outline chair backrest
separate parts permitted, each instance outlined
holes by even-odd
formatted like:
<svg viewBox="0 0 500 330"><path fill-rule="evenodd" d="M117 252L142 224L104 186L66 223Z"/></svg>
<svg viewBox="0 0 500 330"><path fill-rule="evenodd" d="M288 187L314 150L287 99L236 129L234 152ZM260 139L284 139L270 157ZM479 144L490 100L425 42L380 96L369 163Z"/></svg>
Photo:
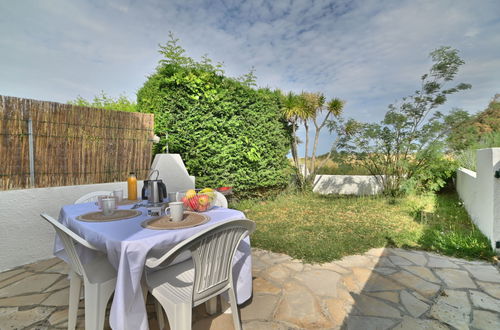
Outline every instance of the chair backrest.
<svg viewBox="0 0 500 330"><path fill-rule="evenodd" d="M42 212L41 217L47 221L53 226L55 230L62 242L70 264L75 272L82 276L87 276L85 273L85 269L82 264L75 248L75 241L80 244L86 247L94 250L98 250L97 248L65 226L55 219L48 215Z"/></svg>
<svg viewBox="0 0 500 330"><path fill-rule="evenodd" d="M110 195L113 193L110 191L98 191L94 192L88 193L82 196L75 201L74 204L79 204L83 203L94 202L98 200L98 196L103 195Z"/></svg>
<svg viewBox="0 0 500 330"><path fill-rule="evenodd" d="M217 191L215 191L215 196L216 196L215 200L214 205L217 206L221 207L226 208L228 207L228 203L226 197L221 193Z"/></svg>
<svg viewBox="0 0 500 330"><path fill-rule="evenodd" d="M180 243L159 259L152 258L147 260L146 267L153 268L170 262L178 255L187 250L191 251L195 270L195 276L193 286L193 303L202 302L212 296L225 290L232 281L232 263L234 255L239 244L244 237L251 234L255 229L255 223L247 219L242 219L219 223L203 231Z"/></svg>

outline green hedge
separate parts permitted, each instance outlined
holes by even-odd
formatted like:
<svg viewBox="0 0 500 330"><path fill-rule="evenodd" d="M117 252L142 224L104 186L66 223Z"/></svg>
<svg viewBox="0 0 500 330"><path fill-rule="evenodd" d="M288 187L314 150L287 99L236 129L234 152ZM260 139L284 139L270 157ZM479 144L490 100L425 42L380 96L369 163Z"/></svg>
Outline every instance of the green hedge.
<svg viewBox="0 0 500 330"><path fill-rule="evenodd" d="M137 94L138 111L155 114L155 133L163 138L160 144L155 147L155 152L161 152L167 142L163 137L168 133L169 153L180 153L190 174L196 176L197 187L206 187L233 186L236 192L259 191L284 187L289 181L289 163L286 157L289 151L290 131L280 112L280 101L278 93L265 89L254 89L239 81L221 75L219 71L196 66L188 67L175 64L164 64L157 68L157 72L151 76Z"/></svg>

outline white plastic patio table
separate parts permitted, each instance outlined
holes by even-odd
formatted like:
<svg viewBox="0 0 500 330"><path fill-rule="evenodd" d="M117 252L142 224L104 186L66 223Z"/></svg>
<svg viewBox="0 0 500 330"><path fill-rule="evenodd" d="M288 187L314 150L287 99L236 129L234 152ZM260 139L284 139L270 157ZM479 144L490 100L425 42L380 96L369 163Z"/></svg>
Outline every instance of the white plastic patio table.
<svg viewBox="0 0 500 330"><path fill-rule="evenodd" d="M140 224L148 218L146 208L137 209L143 214L135 218L106 222L86 222L75 219L80 215L97 210L95 203L66 205L60 211L59 221L71 229L107 254L108 260L117 270L117 282L110 314L110 324L113 329L147 330L148 326L147 314L141 287L141 280L147 255L160 255L180 242L217 222L245 218L243 213L236 210L216 207L209 211L202 213L210 216L210 221L202 225L189 228L173 230L155 230L143 228ZM250 241L247 236L241 243L233 261L233 278L235 278L238 303L242 303L249 299L252 291L251 258ZM81 246L76 246L83 264L95 257L95 252ZM54 254L66 261L63 245L56 235ZM120 206L119 208L127 209L132 206Z"/></svg>

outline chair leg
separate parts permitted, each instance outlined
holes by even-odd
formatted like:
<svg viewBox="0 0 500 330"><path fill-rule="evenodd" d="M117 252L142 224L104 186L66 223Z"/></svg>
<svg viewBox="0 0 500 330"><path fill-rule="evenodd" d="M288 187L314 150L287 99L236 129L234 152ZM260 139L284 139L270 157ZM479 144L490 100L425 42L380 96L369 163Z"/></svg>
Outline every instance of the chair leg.
<svg viewBox="0 0 500 330"><path fill-rule="evenodd" d="M216 296L206 301L205 306L206 310L209 315L214 315L217 311L217 302L218 296Z"/></svg>
<svg viewBox="0 0 500 330"><path fill-rule="evenodd" d="M171 330L191 330L192 326L192 305L180 303L181 304L173 304L159 296L154 296L161 305L163 309L166 313Z"/></svg>
<svg viewBox="0 0 500 330"><path fill-rule="evenodd" d="M74 330L76 327L77 316L81 290L82 280L78 274L72 270L70 270L70 279L69 300L68 323L68 330Z"/></svg>
<svg viewBox="0 0 500 330"><path fill-rule="evenodd" d="M238 307L235 292L233 287L231 286L228 291L231 308L233 317L234 329L237 330L242 330L241 324L238 311Z"/></svg>
<svg viewBox="0 0 500 330"><path fill-rule="evenodd" d="M144 302L146 305L147 300L148 290L148 288L145 276L143 275L141 279L141 287L143 295Z"/></svg>
<svg viewBox="0 0 500 330"><path fill-rule="evenodd" d="M230 314L232 313L231 306L228 301L221 296L220 295L221 299L221 309L223 314Z"/></svg>
<svg viewBox="0 0 500 330"><path fill-rule="evenodd" d="M155 309L157 317L158 323L160 330L164 329L165 325L165 320L163 312L163 309L159 302L158 302L155 297Z"/></svg>
<svg viewBox="0 0 500 330"><path fill-rule="evenodd" d="M102 330L104 327L106 308L109 299L115 288L115 281L110 281L103 283L98 283L94 284L86 282L84 287L85 289L85 329L94 330Z"/></svg>

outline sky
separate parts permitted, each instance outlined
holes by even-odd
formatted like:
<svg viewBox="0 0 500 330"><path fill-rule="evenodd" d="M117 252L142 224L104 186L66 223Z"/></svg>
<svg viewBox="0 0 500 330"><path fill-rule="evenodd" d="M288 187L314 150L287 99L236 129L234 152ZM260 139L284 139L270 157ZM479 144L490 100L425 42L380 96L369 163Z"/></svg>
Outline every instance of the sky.
<svg viewBox="0 0 500 330"><path fill-rule="evenodd" d="M485 109L492 97L500 91L500 0L353 0L273 0L224 1L220 0L70 0L0 0L0 95L37 99L64 103L79 96L89 99L103 91L114 98L122 94L134 100L137 91L154 71L160 58L158 44L166 44L170 30L177 37L189 56L198 60L205 54L215 62L223 62L226 76L239 77L254 68L258 86L297 92L322 92L327 98L338 97L345 100L344 116L367 122L381 121L390 103L413 93L419 86L419 79L432 65L428 53L441 46L450 46L457 49L465 62L455 80L472 84L472 89L452 96L439 110L446 112L455 107L474 113ZM328 152L334 139L326 130L320 137L319 153Z"/></svg>

